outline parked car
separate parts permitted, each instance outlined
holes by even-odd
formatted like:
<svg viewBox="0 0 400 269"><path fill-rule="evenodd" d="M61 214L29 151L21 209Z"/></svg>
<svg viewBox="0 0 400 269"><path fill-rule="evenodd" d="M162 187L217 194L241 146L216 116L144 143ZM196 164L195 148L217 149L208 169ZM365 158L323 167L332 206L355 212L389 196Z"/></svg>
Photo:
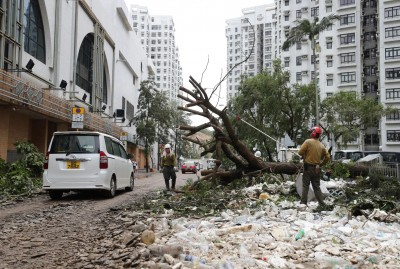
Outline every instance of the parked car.
<svg viewBox="0 0 400 269"><path fill-rule="evenodd" d="M181 167L182 174L183 174L187 172L197 173L197 167L195 163L191 161L187 161L189 162L184 162Z"/></svg>
<svg viewBox="0 0 400 269"><path fill-rule="evenodd" d="M207 162L207 169L209 170L214 168L216 164L215 163L216 159L209 159L205 162Z"/></svg>
<svg viewBox="0 0 400 269"><path fill-rule="evenodd" d="M127 154L120 140L104 133L84 131L66 131L64 132L55 132L51 140L48 151L45 158L43 178L43 189L47 191L52 199L60 199L64 192L84 190L102 190L110 198L115 196L116 190L121 189L132 191L134 186L134 173L132 164L130 160L132 154Z"/></svg>

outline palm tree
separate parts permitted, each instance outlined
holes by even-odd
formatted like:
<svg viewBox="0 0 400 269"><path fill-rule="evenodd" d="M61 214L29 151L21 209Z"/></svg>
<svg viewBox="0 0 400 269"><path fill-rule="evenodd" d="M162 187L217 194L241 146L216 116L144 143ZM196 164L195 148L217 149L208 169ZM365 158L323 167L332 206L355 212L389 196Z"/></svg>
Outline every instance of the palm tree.
<svg viewBox="0 0 400 269"><path fill-rule="evenodd" d="M316 36L323 32L329 27L333 25L335 21L339 19L339 16L331 14L319 21L318 17L316 15L313 23L307 19L297 20L295 21L297 25L290 29L290 32L282 46L282 49L285 50L296 43L301 41L304 36L307 36L311 43L311 47L313 52L314 66L314 79L316 99L316 106L315 110L316 116L316 125L319 125L319 114L318 105L319 95L317 82L316 77L316 48Z"/></svg>

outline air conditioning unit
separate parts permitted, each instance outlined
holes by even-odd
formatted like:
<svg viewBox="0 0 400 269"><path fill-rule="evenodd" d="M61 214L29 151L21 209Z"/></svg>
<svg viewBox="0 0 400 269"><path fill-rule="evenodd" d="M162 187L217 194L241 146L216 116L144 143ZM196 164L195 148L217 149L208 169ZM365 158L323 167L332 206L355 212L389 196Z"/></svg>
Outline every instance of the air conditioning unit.
<svg viewBox="0 0 400 269"><path fill-rule="evenodd" d="M307 12L308 11L308 7L304 7L302 8L301 9L302 12Z"/></svg>
<svg viewBox="0 0 400 269"><path fill-rule="evenodd" d="M331 55L327 55L326 58L328 60L332 60L333 56Z"/></svg>
<svg viewBox="0 0 400 269"><path fill-rule="evenodd" d="M333 78L333 74L326 74L326 77L330 79Z"/></svg>
<svg viewBox="0 0 400 269"><path fill-rule="evenodd" d="M308 55L302 55L302 59L307 59L308 57Z"/></svg>
<svg viewBox="0 0 400 269"><path fill-rule="evenodd" d="M332 41L332 37L326 37L327 42L328 41Z"/></svg>
<svg viewBox="0 0 400 269"><path fill-rule="evenodd" d="M306 76L307 74L308 76L308 71L302 71L302 75Z"/></svg>
<svg viewBox="0 0 400 269"><path fill-rule="evenodd" d="M285 31L286 30L289 30L290 28L290 26L284 26Z"/></svg>

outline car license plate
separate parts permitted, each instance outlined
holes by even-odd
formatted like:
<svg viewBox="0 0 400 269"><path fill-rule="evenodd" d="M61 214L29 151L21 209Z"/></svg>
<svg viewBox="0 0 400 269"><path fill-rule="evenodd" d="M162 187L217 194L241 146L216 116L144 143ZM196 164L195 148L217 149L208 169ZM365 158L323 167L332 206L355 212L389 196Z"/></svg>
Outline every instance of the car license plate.
<svg viewBox="0 0 400 269"><path fill-rule="evenodd" d="M79 169L80 167L80 162L78 161L67 161L67 169Z"/></svg>

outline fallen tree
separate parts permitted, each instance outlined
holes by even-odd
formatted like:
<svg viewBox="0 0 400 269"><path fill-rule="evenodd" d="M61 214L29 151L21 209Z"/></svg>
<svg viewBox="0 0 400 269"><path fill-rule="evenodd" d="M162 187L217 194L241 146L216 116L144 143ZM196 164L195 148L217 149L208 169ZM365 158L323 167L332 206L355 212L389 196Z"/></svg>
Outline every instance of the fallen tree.
<svg viewBox="0 0 400 269"><path fill-rule="evenodd" d="M219 160L215 169L211 170L203 170L201 173L203 179L218 177L224 178L225 180L241 178L246 175L250 175L253 173L267 173L286 174L293 175L302 170L302 164L279 162L273 163L269 162L265 162L255 156L250 148L243 142L238 137L235 131L233 121L240 121L240 117L229 115L226 107L220 110L210 102L210 98L216 89L215 87L210 97L204 88L191 76L189 82L195 89L193 91L181 86L179 90L184 93L177 96L188 104L184 106L179 106L178 109L187 112L204 117L209 121L198 126L180 125L179 129L185 131L182 138L186 140L199 145L203 149L201 156L215 152L216 159ZM214 137L212 141L202 141L189 137L200 131L211 127L214 132ZM349 164L348 169L352 177L359 175L364 176L368 174L368 168L364 166L350 166ZM236 169L227 171L219 169L220 162L223 154L235 164Z"/></svg>

